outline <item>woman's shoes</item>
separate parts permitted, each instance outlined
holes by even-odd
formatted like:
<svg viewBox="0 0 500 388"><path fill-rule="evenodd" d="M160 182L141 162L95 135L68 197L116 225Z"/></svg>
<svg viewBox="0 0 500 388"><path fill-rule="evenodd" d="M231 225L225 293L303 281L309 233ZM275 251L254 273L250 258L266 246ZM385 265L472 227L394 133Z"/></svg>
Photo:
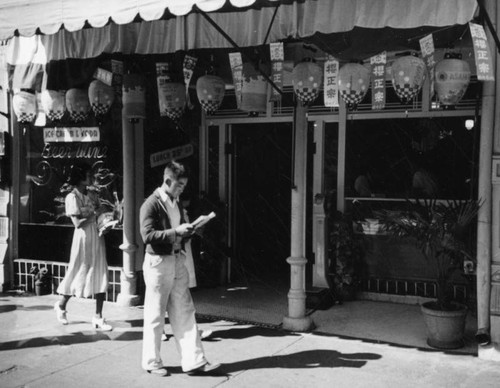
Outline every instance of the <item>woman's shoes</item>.
<svg viewBox="0 0 500 388"><path fill-rule="evenodd" d="M94 316L93 318L92 316L92 326L96 329L98 329L102 331L110 331L113 329L111 325L107 324L104 318L98 318Z"/></svg>
<svg viewBox="0 0 500 388"><path fill-rule="evenodd" d="M56 311L56 316L58 321L64 325L68 325L68 321L66 315L66 310L62 310L60 306L60 302L56 302L54 306L54 310Z"/></svg>

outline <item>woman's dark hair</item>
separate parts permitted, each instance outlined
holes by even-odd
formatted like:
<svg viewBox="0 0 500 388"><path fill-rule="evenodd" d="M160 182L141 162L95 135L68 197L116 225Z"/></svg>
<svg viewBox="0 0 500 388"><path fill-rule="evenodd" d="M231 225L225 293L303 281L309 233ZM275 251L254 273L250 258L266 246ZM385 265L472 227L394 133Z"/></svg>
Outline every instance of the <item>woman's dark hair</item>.
<svg viewBox="0 0 500 388"><path fill-rule="evenodd" d="M67 182L71 185L75 186L77 185L82 181L86 180L88 171L91 171L91 166L87 164L83 163L79 163L71 166L70 173Z"/></svg>

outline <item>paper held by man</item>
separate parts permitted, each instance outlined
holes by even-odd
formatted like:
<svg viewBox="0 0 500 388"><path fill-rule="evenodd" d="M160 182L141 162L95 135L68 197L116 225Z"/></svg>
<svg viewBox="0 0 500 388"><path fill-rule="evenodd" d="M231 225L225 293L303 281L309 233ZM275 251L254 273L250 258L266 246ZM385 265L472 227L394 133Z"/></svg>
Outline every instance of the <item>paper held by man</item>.
<svg viewBox="0 0 500 388"><path fill-rule="evenodd" d="M206 215L202 215L198 217L195 221L191 222L191 224L194 228L196 230L200 228L210 221L210 220L216 216L217 215L213 212L210 212L210 213Z"/></svg>

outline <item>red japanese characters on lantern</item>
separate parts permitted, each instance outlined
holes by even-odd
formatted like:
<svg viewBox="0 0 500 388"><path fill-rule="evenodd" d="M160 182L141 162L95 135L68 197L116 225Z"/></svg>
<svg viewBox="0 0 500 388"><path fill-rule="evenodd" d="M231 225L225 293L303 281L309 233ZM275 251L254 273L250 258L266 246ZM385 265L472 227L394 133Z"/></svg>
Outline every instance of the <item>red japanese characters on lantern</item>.
<svg viewBox="0 0 500 388"><path fill-rule="evenodd" d="M292 81L293 89L298 99L305 105L309 104L317 98L319 94L323 76L323 68L312 60L308 58L296 65L292 72Z"/></svg>
<svg viewBox="0 0 500 388"><path fill-rule="evenodd" d="M406 55L395 60L392 65L392 85L398 97L405 103L406 103L413 99L419 92L424 82L426 74L426 65L422 59L412 55Z"/></svg>
<svg viewBox="0 0 500 388"><path fill-rule="evenodd" d="M24 91L20 91L14 95L12 103L13 103L13 110L16 115L19 122L23 123L27 123L32 122L35 118L37 114L37 107L36 98L35 94Z"/></svg>
<svg viewBox="0 0 500 388"><path fill-rule="evenodd" d="M213 75L205 75L197 79L196 88L197 96L200 103L204 111L208 114L213 114L220 106L223 100L225 92L225 84L221 77Z"/></svg>
<svg viewBox="0 0 500 388"><path fill-rule="evenodd" d="M260 112L266 113L267 109L267 96L268 84L264 76L259 71L255 69L254 65L250 63L243 63L242 68L242 79L241 102L240 109L248 112L252 115L256 115ZM270 72L270 67L261 63L259 67L267 76Z"/></svg>
<svg viewBox="0 0 500 388"><path fill-rule="evenodd" d="M130 120L139 119L144 119L146 116L144 79L140 75L134 74L126 74L123 76L122 93L122 99L123 105L122 112L123 116Z"/></svg>
<svg viewBox="0 0 500 388"><path fill-rule="evenodd" d="M470 81L471 73L469 65L467 62L457 57L454 58L452 54L447 54L444 59L437 63L435 67L435 89L440 103L447 107L451 107L457 104L462 98L466 91Z"/></svg>
<svg viewBox="0 0 500 388"><path fill-rule="evenodd" d="M41 92L41 104L44 112L47 117L52 121L61 120L64 115L66 109L65 102L65 97L64 92L60 91L50 90L45 90Z"/></svg>
<svg viewBox="0 0 500 388"><path fill-rule="evenodd" d="M358 63L348 63L340 68L338 75L338 84L339 94L347 105L349 107L355 108L364 98L369 88L370 76L369 69L366 67Z"/></svg>
<svg viewBox="0 0 500 388"><path fill-rule="evenodd" d="M89 98L92 110L96 116L102 116L108 112L114 100L114 91L113 87L106 84L99 80L95 80L90 83L88 93Z"/></svg>
<svg viewBox="0 0 500 388"><path fill-rule="evenodd" d="M87 91L80 89L74 88L66 91L66 106L68 111L70 115L71 120L75 122L82 122L88 117L90 109L90 104Z"/></svg>

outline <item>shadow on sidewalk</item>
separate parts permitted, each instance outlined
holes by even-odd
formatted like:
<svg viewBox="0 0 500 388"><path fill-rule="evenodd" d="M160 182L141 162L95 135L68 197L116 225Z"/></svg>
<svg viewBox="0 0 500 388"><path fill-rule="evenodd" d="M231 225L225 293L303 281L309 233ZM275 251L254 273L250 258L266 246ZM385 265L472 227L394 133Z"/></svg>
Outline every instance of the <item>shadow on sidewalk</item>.
<svg viewBox="0 0 500 388"><path fill-rule="evenodd" d="M361 368L365 366L368 361L373 361L381 359L381 355L374 353L344 353L333 350L320 349L316 350L310 350L284 355L270 356L251 359L230 363L223 364L217 374L220 375L226 375L247 370L280 368L299 369L328 368L336 368L340 367L349 368Z"/></svg>
<svg viewBox="0 0 500 388"><path fill-rule="evenodd" d="M69 345L95 342L102 341L127 341L142 340L142 331L138 332L134 331L124 332L93 332L76 332L68 335L56 336L38 337L0 343L0 351L28 348L51 346L56 345Z"/></svg>

